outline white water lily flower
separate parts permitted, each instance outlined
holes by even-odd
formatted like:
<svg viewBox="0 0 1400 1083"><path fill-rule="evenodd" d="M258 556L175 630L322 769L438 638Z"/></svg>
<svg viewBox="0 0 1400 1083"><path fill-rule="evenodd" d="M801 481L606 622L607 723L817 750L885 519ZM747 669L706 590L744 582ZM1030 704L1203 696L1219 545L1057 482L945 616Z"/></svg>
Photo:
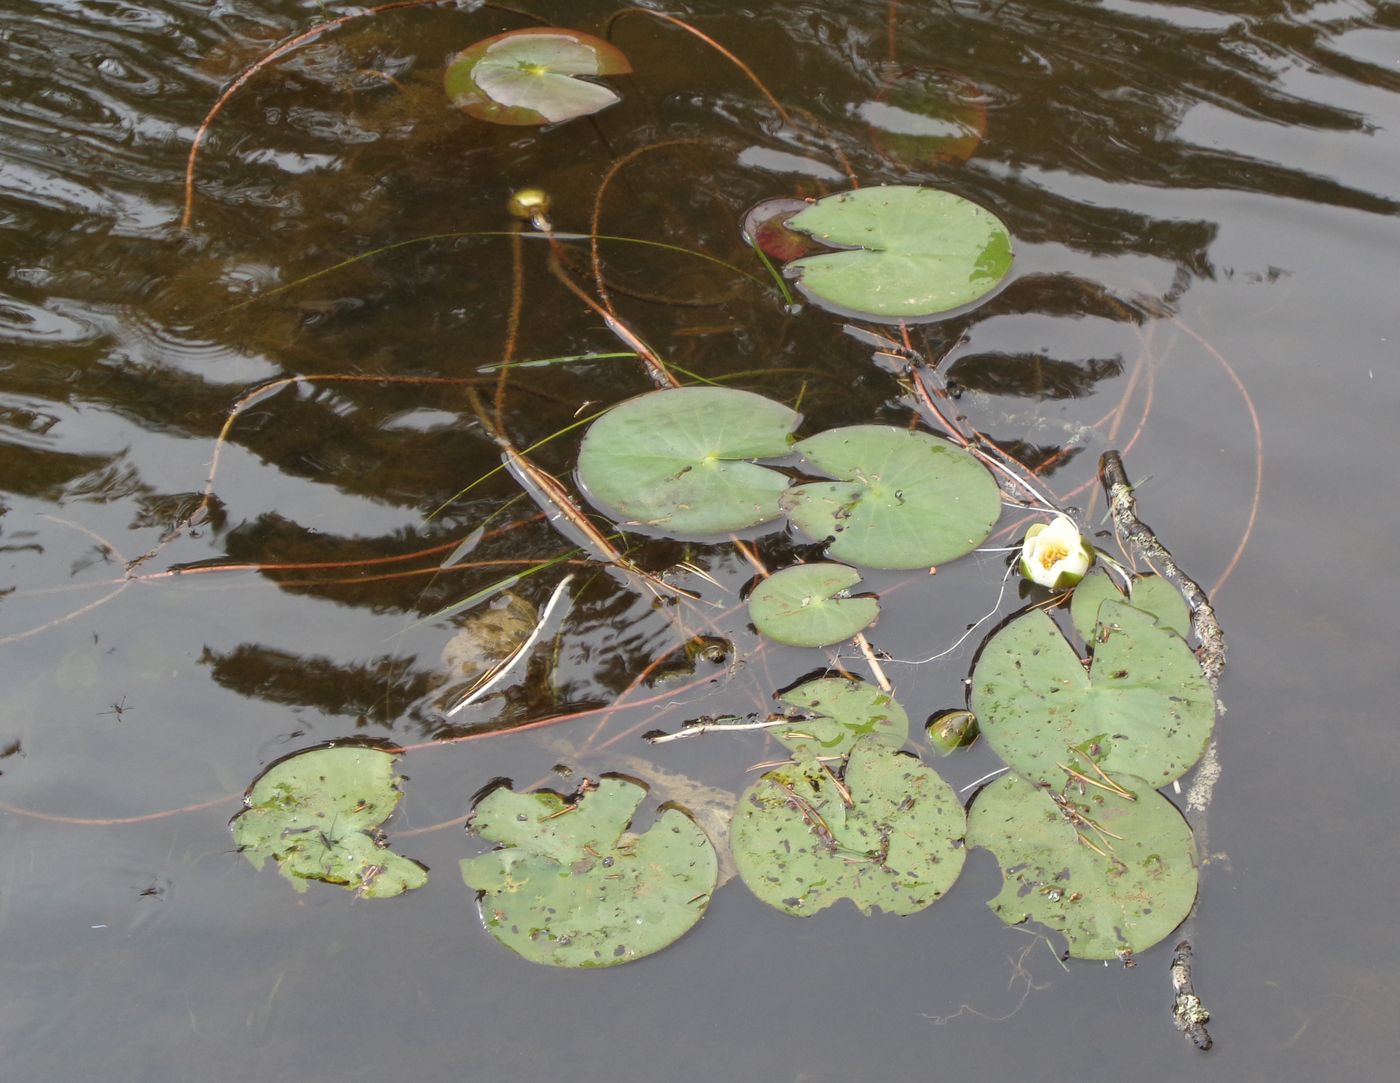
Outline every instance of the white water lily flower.
<svg viewBox="0 0 1400 1083"><path fill-rule="evenodd" d="M1023 543L1020 565L1022 575L1036 584L1055 590L1065 589L1078 583L1094 562L1095 556L1092 547L1086 542L1073 522L1065 515L1058 515L1050 524L1035 524L1028 530Z"/></svg>

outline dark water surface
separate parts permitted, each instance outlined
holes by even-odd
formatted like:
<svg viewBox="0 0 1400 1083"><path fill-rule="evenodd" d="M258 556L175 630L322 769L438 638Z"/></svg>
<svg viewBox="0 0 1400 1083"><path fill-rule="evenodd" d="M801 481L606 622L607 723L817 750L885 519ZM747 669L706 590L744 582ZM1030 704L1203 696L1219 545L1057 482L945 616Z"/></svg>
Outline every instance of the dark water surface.
<svg viewBox="0 0 1400 1083"><path fill-rule="evenodd" d="M5 2L0 20L0 641L6 695L0 726L0 1069L8 1080L273 1080L1230 1080L1393 1079L1400 1047L1400 935L1392 912L1400 850L1395 659L1400 228L1400 5L1352 2L898 4L869 1L669 6L742 56L794 113L788 127L742 74L682 30L633 14L612 28L637 70L613 110L550 130L488 128L444 107L438 80L448 53L528 20L496 10L418 8L351 23L253 78L219 115L200 159L192 229L181 231L183 167L200 118L239 70L324 11L319 3ZM419 748L403 759L407 795L390 828L399 850L432 868L426 888L382 903L316 884L303 896L233 853L227 823L247 782L276 757L352 735L408 744L610 704L677 635L650 601L587 569L552 647L537 651L528 681L445 724L422 703L453 621L422 619L500 577L501 567L430 569L483 520L511 530L481 542L468 561L538 559L566 548L499 474L433 518L432 511L499 461L460 384L506 350L516 267L508 238L452 238L406 245L301 282L348 259L428 235L509 230L505 198L525 183L548 187L558 228L585 231L610 164L655 144L625 162L602 198L601 231L696 248L761 276L757 284L681 255L616 245L603 253L617 311L675 365L794 403L806 427L908 419L897 382L820 310L789 316L738 237L737 221L759 199L846 187L842 154L862 183L935 183L995 209L1017 238L1015 280L987 306L915 336L949 361L973 421L1035 462L1066 449L1045 477L1061 498L1083 507L1100 451L1124 444L1146 518L1216 598L1232 647L1195 947L1218 1048L1203 1057L1170 1028L1167 941L1129 969L1070 963L985 911L999 876L980 852L945 901L913 918L862 918L848 905L801 922L768 910L737 884L721 890L700 927L657 957L607 972L557 972L515 960L484 934L456 863L483 848L460 832L475 791L501 775L534 786L562 761L588 772L662 770L734 792L772 749L760 735L647 747L636 734L711 710L747 711L822 662L816 652L761 651L738 618L720 618L748 665L681 699L514 736ZM896 659L933 655L991 604L1003 564L974 556L936 577L871 576L893 598L873 638ZM967 162L895 162L890 90L948 68L980 87L987 136ZM523 446L648 385L629 361L517 370L504 407L509 434ZM545 244L522 245L518 358L619 349L602 322L548 273ZM960 703L976 640L938 663L889 667L912 717ZM241 413L220 455L207 521L175 531L198 500L227 411L252 387L292 375L322 378L273 391ZM612 4L532 4L546 21L600 31ZM725 546L691 554L731 592L751 573ZM981 748L939 766L960 787L996 765ZM567 475L577 432L538 449L540 466ZM159 574L195 562L340 566ZM1262 490L1248 546L1257 459L1251 400L1262 432ZM550 571L516 589L541 604L559 577ZM640 557L659 569L686 555L662 543ZM762 550L779 565L793 550L772 536ZM122 564L156 548L128 583Z"/></svg>

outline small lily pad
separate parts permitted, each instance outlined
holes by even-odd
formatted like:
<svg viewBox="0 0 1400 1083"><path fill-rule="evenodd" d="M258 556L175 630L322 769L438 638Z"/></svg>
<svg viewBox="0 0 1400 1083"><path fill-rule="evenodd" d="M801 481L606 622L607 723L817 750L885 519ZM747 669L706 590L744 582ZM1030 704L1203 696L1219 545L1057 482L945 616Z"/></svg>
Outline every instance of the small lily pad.
<svg viewBox="0 0 1400 1083"><path fill-rule="evenodd" d="M337 746L310 750L276 761L253 783L244 798L246 808L230 824L239 850L259 869L269 856L297 891L305 892L307 880L319 880L351 889L364 898L392 897L427 882L425 868L384 848L380 825L393 811L402 796L393 767L396 754L366 746Z"/></svg>
<svg viewBox="0 0 1400 1083"><path fill-rule="evenodd" d="M850 249L803 257L786 266L802 290L817 302L846 311L889 320L936 316L972 303L996 288L1009 272L1012 259L1011 238L1005 226L993 213L952 193L916 186L877 186L825 197L787 221L787 226L833 246Z"/></svg>
<svg viewBox="0 0 1400 1083"><path fill-rule="evenodd" d="M760 632L780 643L800 647L822 647L850 638L874 622L879 612L878 602L873 598L849 597L849 589L861 581L860 574L848 566L829 563L815 563L794 566L775 573L756 586L749 599L750 617Z"/></svg>
<svg viewBox="0 0 1400 1083"><path fill-rule="evenodd" d="M782 515L777 501L788 481L781 473L746 460L786 456L800 415L780 403L747 392L723 388L697 387L652 392L618 404L592 425L582 441L577 475L589 499L629 528L638 527L673 537L694 538L725 533L776 520Z"/></svg>
<svg viewBox="0 0 1400 1083"><path fill-rule="evenodd" d="M825 678L807 682L783 695L780 701L797 714L792 727L777 727L771 731L778 741L794 752L826 757L842 756L848 753L857 740L868 735L886 747L899 748L908 740L909 721L907 714L891 695L870 684L841 678Z"/></svg>
<svg viewBox="0 0 1400 1083"><path fill-rule="evenodd" d="M876 908L889 913L910 914L930 906L955 883L964 862L965 812L951 787L917 759L884 746L875 737L864 737L853 747L843 774L843 787L814 759L787 764L763 776L740 796L730 837L740 877L761 901L792 915L807 917L846 897L867 914Z"/></svg>
<svg viewBox="0 0 1400 1083"><path fill-rule="evenodd" d="M1009 925L1033 919L1065 935L1071 955L1089 959L1110 959L1127 952L1140 952L1164 939L1187 917L1194 903L1199 878L1193 833L1174 806L1147 783L1127 777L1117 779L1137 797L1132 801L1092 788L1086 797L1074 792L1054 795L1020 778L1008 776L991 783L975 798L968 818L967 845L990 849L1003 869L1004 888L988 905Z"/></svg>
<svg viewBox="0 0 1400 1083"><path fill-rule="evenodd" d="M1001 513L1000 491L987 469L963 449L928 433L875 425L856 425L827 431L799 442L795 448L815 470L840 480L795 485L782 495L782 507L802 532L815 539L832 538L826 553L834 558L880 569L911 569L944 563L974 550L990 533Z"/></svg>
<svg viewBox="0 0 1400 1083"><path fill-rule="evenodd" d="M994 635L981 652L972 676L972 707L990 744L1013 769L1030 780L1058 785L1067 778L1061 763L1084 772L1086 757L1114 776L1131 774L1159 787L1183 775L1203 754L1214 724L1215 699L1193 653L1179 636L1158 626L1151 616L1120 602L1106 601L1100 606L1092 665L1087 674L1077 654L1048 615L1039 611L1025 613Z"/></svg>
<svg viewBox="0 0 1400 1083"><path fill-rule="evenodd" d="M1090 572L1078 585L1071 600L1071 616L1075 629L1086 643L1091 643L1101 604L1106 601L1125 602L1155 618L1159 626L1174 632L1184 639L1189 636L1191 619L1189 608L1179 590L1159 575L1139 575L1132 580L1130 598L1125 599L1105 569L1101 567Z"/></svg>
<svg viewBox="0 0 1400 1083"><path fill-rule="evenodd" d="M536 125L562 122L599 111L621 99L609 88L577 77L625 74L632 70L625 56L613 44L583 32L558 28L538 27L507 32L476 43L455 55L449 62L444 79L445 90L452 103L474 117L503 125Z"/></svg>
<svg viewBox="0 0 1400 1083"><path fill-rule="evenodd" d="M500 943L530 961L563 967L586 968L614 966L654 953L682 936L702 918L717 882L718 866L715 850L706 834L683 812L668 807L644 835L624 834L647 790L625 779L605 778L570 801L549 791L518 794L507 788L493 790L477 804L468 826L483 838L503 844L502 849L460 862L465 884L480 893L480 910L487 929Z"/></svg>

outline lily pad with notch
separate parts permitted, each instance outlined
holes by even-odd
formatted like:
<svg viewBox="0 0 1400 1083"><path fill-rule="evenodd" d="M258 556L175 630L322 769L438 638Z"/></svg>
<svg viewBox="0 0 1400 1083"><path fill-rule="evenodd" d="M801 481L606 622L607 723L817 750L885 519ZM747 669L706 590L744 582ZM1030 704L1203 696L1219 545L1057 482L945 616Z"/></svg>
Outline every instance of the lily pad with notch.
<svg viewBox="0 0 1400 1083"><path fill-rule="evenodd" d="M793 523L812 539L832 538L826 550L828 556L877 569L910 569L941 564L972 551L986 539L1002 512L998 485L984 466L960 447L927 433L877 425L859 425L830 430L801 441L794 447L815 470L839 480L795 485L783 494L781 505Z"/></svg>
<svg viewBox="0 0 1400 1083"><path fill-rule="evenodd" d="M1160 627L1170 630L1185 639L1190 635L1191 614L1180 590L1159 575L1142 575L1134 577L1130 586L1130 596L1125 598L1106 570L1101 566L1088 573L1076 588L1071 600L1071 616L1075 629L1086 643L1091 643L1101 604L1106 601L1124 602L1154 617Z"/></svg>
<svg viewBox="0 0 1400 1083"><path fill-rule="evenodd" d="M823 678L807 682L783 694L780 701L796 716L791 727L776 727L771 731L778 741L794 752L826 757L846 756L858 739L868 736L886 747L899 748L907 741L909 729L908 715L891 695L868 683L842 678Z"/></svg>
<svg viewBox="0 0 1400 1083"><path fill-rule="evenodd" d="M1178 810L1146 782L1123 775L1116 780L1135 795L1132 800L1096 789L1051 792L1012 775L989 784L974 800L968 818L967 845L990 849L1001 866L1005 886L988 904L1008 925L1034 920L1066 936L1071 956L1101 960L1143 951L1167 937L1191 912L1199 884L1194 836Z"/></svg>
<svg viewBox="0 0 1400 1083"><path fill-rule="evenodd" d="M830 563L810 563L786 568L763 580L753 591L749 599L750 617L760 632L777 642L796 647L820 647L840 642L857 634L874 622L879 612L878 601L871 597L852 597L849 589L861 581L860 573L845 565Z"/></svg>
<svg viewBox="0 0 1400 1083"><path fill-rule="evenodd" d="M964 862L965 815L953 788L916 758L884 746L872 735L857 741L849 756L840 782L814 758L786 764L764 775L740 796L730 837L740 877L760 900L794 916L809 916L846 897L867 915L874 909L897 914L912 914L936 902L955 883Z"/></svg>
<svg viewBox="0 0 1400 1083"><path fill-rule="evenodd" d="M802 257L784 268L812 300L841 311L889 321L933 317L959 309L986 296L1006 278L1012 262L1011 237L1006 227L993 213L953 193L917 186L874 186L825 197L787 221L787 227L843 250Z"/></svg>
<svg viewBox="0 0 1400 1083"><path fill-rule="evenodd" d="M1057 784L1066 778L1065 765L1083 773L1096 773L1089 762L1114 776L1133 775L1159 788L1184 774L1203 754L1214 725L1216 701L1195 657L1180 636L1158 626L1152 616L1120 602L1106 601L1100 606L1092 664L1087 674L1077 654L1049 616L1038 610L1019 616L990 639L979 656L972 677L971 706L990 745L1018 774L1037 783Z"/></svg>
<svg viewBox="0 0 1400 1083"><path fill-rule="evenodd" d="M641 835L626 832L647 790L626 779L605 777L568 800L549 790L520 794L501 786L479 800L468 824L471 830L503 848L460 862L466 886L480 892L479 905L488 932L503 945L530 961L562 967L593 968L622 964L661 950L693 927L704 914L717 881L718 861L712 842L687 814L674 807L664 807L655 824Z"/></svg>
<svg viewBox="0 0 1400 1083"><path fill-rule="evenodd" d="M402 796L393 766L398 754L361 744L324 747L301 752L275 762L254 782L244 797L245 807L230 823L237 848L259 869L269 856L297 891L304 892L310 879L343 886L366 898L389 898L425 884L428 873L422 866L385 848L380 825L390 816Z"/></svg>
<svg viewBox="0 0 1400 1083"><path fill-rule="evenodd" d="M538 125L562 122L595 113L621 100L612 89L579 77L627 74L633 69L624 54L608 41L579 31L552 27L536 27L512 31L479 41L451 58L444 77L444 88L452 103L474 117L502 125Z"/></svg>
<svg viewBox="0 0 1400 1083"><path fill-rule="evenodd" d="M589 499L627 528L637 528L670 537L701 538L744 529L780 519L779 496L787 485L786 475L748 460L783 457L788 453L800 415L783 404L752 393L726 388L694 387L651 392L620 403L594 422L582 441L577 470L580 483Z"/></svg>

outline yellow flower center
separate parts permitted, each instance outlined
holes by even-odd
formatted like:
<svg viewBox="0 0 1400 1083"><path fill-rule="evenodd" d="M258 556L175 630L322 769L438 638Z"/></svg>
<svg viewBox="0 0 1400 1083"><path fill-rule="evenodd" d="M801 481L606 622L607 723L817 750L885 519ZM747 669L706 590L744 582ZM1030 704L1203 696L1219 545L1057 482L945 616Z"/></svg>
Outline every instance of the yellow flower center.
<svg viewBox="0 0 1400 1083"><path fill-rule="evenodd" d="M1047 573L1055 564L1069 556L1069 550L1065 545L1054 544L1046 547L1039 554L1039 559Z"/></svg>

